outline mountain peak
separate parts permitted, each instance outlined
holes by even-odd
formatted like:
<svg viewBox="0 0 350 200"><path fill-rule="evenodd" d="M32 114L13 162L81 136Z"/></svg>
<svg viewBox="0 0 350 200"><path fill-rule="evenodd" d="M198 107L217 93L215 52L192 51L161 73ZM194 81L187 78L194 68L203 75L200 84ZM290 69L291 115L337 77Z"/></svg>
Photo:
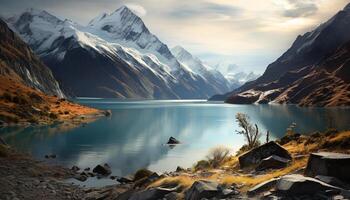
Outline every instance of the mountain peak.
<svg viewBox="0 0 350 200"><path fill-rule="evenodd" d="M134 14L131 9L130 9L125 5L122 6L115 11L116 12L126 12L133 13Z"/></svg>

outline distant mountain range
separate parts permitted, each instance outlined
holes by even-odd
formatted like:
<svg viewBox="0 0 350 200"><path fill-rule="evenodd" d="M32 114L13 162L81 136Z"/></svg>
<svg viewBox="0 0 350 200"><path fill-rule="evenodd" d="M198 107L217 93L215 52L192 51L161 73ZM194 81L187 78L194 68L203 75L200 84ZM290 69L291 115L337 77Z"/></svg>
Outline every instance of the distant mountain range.
<svg viewBox="0 0 350 200"><path fill-rule="evenodd" d="M305 106L315 105L316 106L331 106L350 105L350 4L349 4L328 21L322 24L314 30L303 35L299 35L290 48L280 57L274 62L269 65L263 75L254 81L249 82L237 89L225 95L218 95L211 98L214 100L226 99L226 102L236 104L267 103L271 102L276 103L297 104Z"/></svg>
<svg viewBox="0 0 350 200"><path fill-rule="evenodd" d="M181 47L176 47L171 50L153 34L149 30L141 19L125 6L124 6L109 14L104 13L91 20L87 26L82 26L69 20L62 20L42 10L29 9L23 13L7 18L7 22L31 47L51 70L65 92L69 95L91 97L131 98L142 99L174 99L207 98L215 94L228 92L238 86L235 82L222 75L220 71L209 67Z"/></svg>

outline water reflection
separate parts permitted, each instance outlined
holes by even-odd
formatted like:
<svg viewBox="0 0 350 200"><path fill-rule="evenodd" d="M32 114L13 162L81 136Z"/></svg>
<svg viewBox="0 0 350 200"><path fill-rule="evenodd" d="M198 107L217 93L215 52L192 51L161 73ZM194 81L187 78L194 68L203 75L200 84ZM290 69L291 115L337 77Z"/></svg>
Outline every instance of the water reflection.
<svg viewBox="0 0 350 200"><path fill-rule="evenodd" d="M284 135L286 128L293 122L297 122L297 131L305 132L322 130L327 127L326 119L328 115L334 119L335 126L341 129L349 129L350 121L348 117L349 109L335 109L301 108L293 106L255 105L237 105L217 104L201 102L168 102L164 101L156 103L152 101L148 102L117 102L110 100L97 99L99 100L85 100L81 102L91 106L104 109L112 109L112 118L102 118L92 123L75 128L65 126L61 124L48 127L10 128L1 130L1 136L10 144L23 151L29 152L39 159L43 159L44 155L52 153L58 156L54 162L68 166L77 165L81 167L91 167L101 163L109 163L114 175L127 175L143 167L158 171L164 171L175 170L177 166L190 167L194 162L204 158L210 148L219 145L227 145L235 151L244 143L242 136L234 133L238 128L234 118L236 112L242 112L248 114L253 122L257 123L262 131L270 130L271 136L276 138ZM183 142L172 149L164 144L171 135Z"/></svg>

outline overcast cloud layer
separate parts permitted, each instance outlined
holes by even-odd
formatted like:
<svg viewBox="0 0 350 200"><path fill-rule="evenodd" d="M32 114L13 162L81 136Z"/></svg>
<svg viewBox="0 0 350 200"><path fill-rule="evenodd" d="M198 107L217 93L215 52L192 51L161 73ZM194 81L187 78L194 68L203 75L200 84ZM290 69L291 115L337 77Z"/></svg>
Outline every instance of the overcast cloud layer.
<svg viewBox="0 0 350 200"><path fill-rule="evenodd" d="M0 0L0 14L5 15L21 12L27 8L44 9L61 18L67 18L84 25L88 23L91 19L103 12L112 12L122 5L126 5L142 18L150 30L171 47L177 45L182 46L209 63L215 63L221 61L236 63L241 70L263 72L266 66L282 54L291 44L298 35L311 30L343 8L350 1L346 0L229 0L194 0L188 1L170 0L67 0Z"/></svg>

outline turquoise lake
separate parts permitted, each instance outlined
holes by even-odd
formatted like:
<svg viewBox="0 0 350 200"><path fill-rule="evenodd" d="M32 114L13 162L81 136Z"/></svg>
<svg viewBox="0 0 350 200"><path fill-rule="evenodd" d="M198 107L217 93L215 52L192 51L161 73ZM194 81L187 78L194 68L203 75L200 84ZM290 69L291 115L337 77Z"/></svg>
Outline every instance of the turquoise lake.
<svg viewBox="0 0 350 200"><path fill-rule="evenodd" d="M210 149L219 145L229 147L233 153L245 143L243 136L234 132L239 129L235 120L235 113L241 112L249 115L252 122L258 124L259 128L263 134L262 141L267 130L270 130L270 138L278 138L284 135L288 126L294 122L296 123L296 132L305 133L324 130L330 125L342 130L350 130L350 108L302 108L295 106L273 105L233 105L216 102L196 101L179 101L175 100L163 101L118 101L110 99L76 99L80 103L102 109L110 109L113 115L109 118L103 117L94 122L74 128L64 127L60 125L53 125L48 127L0 128L0 135L5 141L19 150L30 153L37 159L69 167L76 165L82 168L88 167L93 168L96 164L107 163L111 166L113 174L119 176L131 174L143 167L157 172L174 171L177 166L190 167L197 161L204 158ZM90 179L82 184L89 186L96 186L109 184L114 182L108 179ZM165 144L171 135L182 142L174 148L170 148ZM58 158L48 161L43 157L47 154L56 154Z"/></svg>

